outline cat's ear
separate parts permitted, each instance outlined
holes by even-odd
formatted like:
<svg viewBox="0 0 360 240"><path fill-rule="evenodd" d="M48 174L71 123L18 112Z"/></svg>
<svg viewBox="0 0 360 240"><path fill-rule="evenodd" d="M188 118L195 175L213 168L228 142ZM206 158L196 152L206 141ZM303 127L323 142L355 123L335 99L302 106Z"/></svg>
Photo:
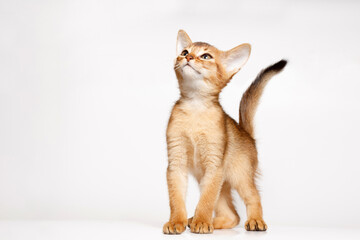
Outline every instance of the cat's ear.
<svg viewBox="0 0 360 240"><path fill-rule="evenodd" d="M177 38L177 41L176 52L178 56L185 48L189 46L192 42L190 38L184 30L179 30Z"/></svg>
<svg viewBox="0 0 360 240"><path fill-rule="evenodd" d="M251 45L247 43L245 43L225 52L224 51L223 59L223 63L226 71L231 75L233 75L238 72L241 68L247 61L250 55L251 51Z"/></svg>

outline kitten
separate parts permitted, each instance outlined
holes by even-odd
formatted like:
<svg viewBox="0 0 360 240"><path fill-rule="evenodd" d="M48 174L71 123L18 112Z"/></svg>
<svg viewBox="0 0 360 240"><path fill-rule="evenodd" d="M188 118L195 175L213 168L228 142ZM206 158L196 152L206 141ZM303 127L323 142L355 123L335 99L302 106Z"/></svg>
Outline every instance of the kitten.
<svg viewBox="0 0 360 240"><path fill-rule="evenodd" d="M169 121L166 134L167 140L168 158L167 179L171 211L170 220L164 226L162 231L166 234L178 234L183 232L188 224L192 233L212 233L214 229L234 228L241 221L232 202L231 189L235 189L244 201L247 209L247 220L244 227L249 231L266 231L267 227L263 219L260 198L255 182L258 162L256 145L254 138L253 118L261 95L265 86L271 77L280 72L285 66L287 62L283 60L267 68L261 72L243 95L240 105L240 118L238 123L225 113L219 103L219 93L248 60L251 49L250 44L243 44L227 51L222 51L206 43L200 42L192 42L186 32L180 29L177 39L177 56L174 69L178 80L181 96L174 106ZM199 183L201 192L200 199L195 211L194 217L188 220L185 205L185 197L188 173L192 173Z"/></svg>

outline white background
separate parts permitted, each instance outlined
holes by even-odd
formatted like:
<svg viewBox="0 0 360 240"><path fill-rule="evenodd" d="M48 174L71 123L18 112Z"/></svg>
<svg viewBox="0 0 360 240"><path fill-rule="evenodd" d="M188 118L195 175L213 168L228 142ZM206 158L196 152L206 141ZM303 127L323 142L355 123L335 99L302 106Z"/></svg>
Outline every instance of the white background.
<svg viewBox="0 0 360 240"><path fill-rule="evenodd" d="M245 42L252 43L252 54L249 61L222 93L221 102L227 112L237 120L240 96L261 69L283 58L289 59L289 63L284 72L274 78L267 87L256 116L256 132L262 176L259 180L265 219L269 225L332 227L360 227L360 157L359 150L360 94L360 1L354 1L212 1L169 1L165 0L141 1L42 1L0 0L0 220L126 220L154 226L160 229L169 217L168 200L165 173L167 164L165 130L171 108L179 93L173 67L177 31L182 27L194 41L205 41L225 50ZM187 201L189 217L193 214L199 194L195 183L191 178ZM246 210L237 196L237 205L244 223Z"/></svg>

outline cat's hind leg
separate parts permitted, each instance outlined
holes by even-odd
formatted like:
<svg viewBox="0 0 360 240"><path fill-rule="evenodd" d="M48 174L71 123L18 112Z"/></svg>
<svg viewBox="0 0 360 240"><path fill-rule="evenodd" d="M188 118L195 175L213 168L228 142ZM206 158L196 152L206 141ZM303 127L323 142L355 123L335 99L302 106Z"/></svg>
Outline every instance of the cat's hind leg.
<svg viewBox="0 0 360 240"><path fill-rule="evenodd" d="M244 174L241 176L240 174L239 178L238 185L235 187L240 196L243 200L246 206L247 214L247 220L245 223L245 229L249 231L267 231L267 226L263 218L262 207L260 199L260 196L255 183L254 178L248 175Z"/></svg>
<svg viewBox="0 0 360 240"><path fill-rule="evenodd" d="M239 224L240 220L240 218L236 211L236 210L232 201L233 201L231 194L231 187L229 183L225 182L222 187L218 200L215 206L215 216L213 219L213 225L214 229L229 229L234 227ZM188 227L192 223L193 217L192 217L188 219Z"/></svg>
<svg viewBox="0 0 360 240"><path fill-rule="evenodd" d="M215 218L213 219L213 223L214 229L227 229L232 228L239 224L240 220L240 218L236 211L231 194L231 187L229 183L228 182L224 182L220 195L217 202L215 206Z"/></svg>

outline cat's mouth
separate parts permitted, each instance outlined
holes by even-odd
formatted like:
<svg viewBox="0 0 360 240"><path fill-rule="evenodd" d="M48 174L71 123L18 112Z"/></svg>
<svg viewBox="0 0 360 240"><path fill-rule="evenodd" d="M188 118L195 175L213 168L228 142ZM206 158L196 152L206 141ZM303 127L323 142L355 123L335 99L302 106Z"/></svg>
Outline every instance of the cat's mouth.
<svg viewBox="0 0 360 240"><path fill-rule="evenodd" d="M188 63L186 63L183 68L188 67L190 67L191 68L199 74L202 74L198 71L192 66Z"/></svg>

